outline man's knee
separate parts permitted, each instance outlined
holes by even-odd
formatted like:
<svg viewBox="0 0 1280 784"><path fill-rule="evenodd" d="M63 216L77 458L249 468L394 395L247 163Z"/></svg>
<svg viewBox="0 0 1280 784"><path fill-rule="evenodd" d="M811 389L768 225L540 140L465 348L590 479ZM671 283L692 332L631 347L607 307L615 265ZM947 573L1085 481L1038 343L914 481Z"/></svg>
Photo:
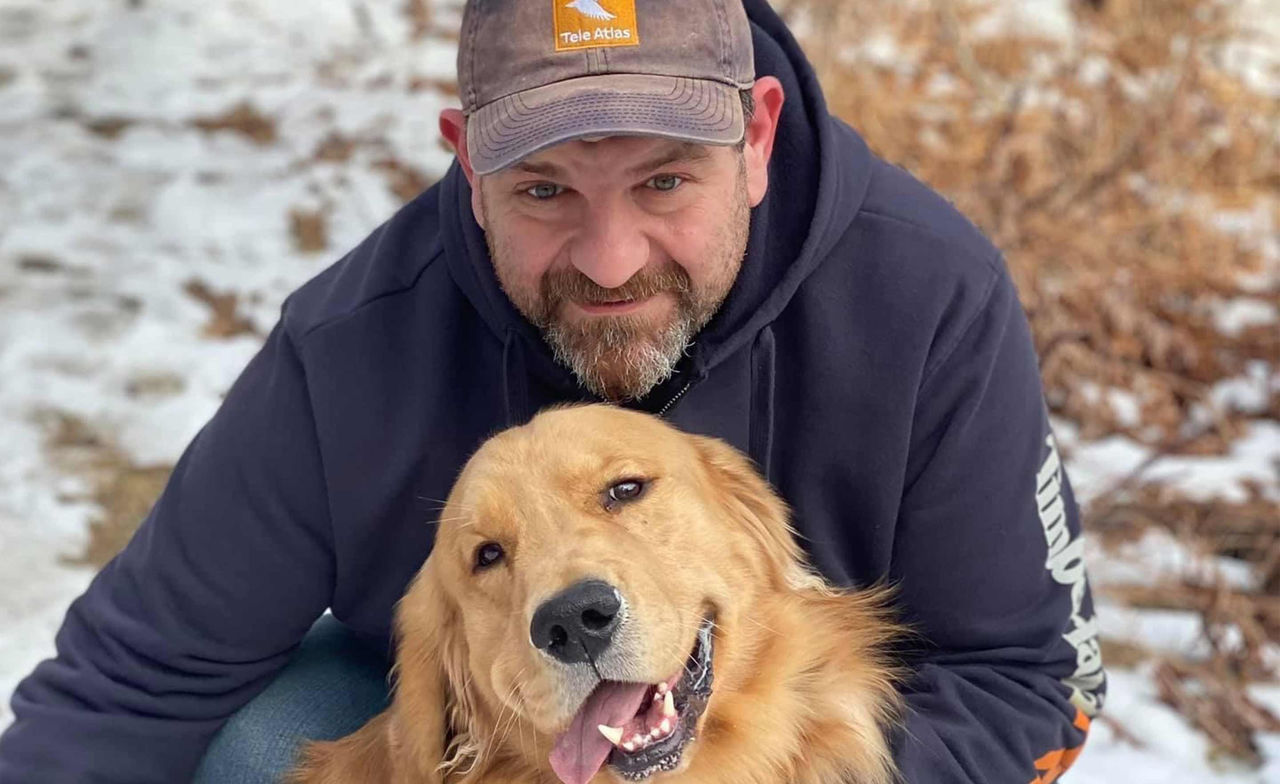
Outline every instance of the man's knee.
<svg viewBox="0 0 1280 784"><path fill-rule="evenodd" d="M352 733L387 706L387 662L386 657L350 633L332 617L325 616L312 628L296 655L267 688L228 720L211 744L196 775L194 784L264 784L278 781L294 764L298 750L305 741L336 739Z"/></svg>

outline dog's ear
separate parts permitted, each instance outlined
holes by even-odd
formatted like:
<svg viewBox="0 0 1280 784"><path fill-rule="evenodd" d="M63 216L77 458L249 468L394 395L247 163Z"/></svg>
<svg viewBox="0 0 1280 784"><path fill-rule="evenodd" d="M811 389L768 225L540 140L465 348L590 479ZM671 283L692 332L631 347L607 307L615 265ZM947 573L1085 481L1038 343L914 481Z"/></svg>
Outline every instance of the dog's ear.
<svg viewBox="0 0 1280 784"><path fill-rule="evenodd" d="M297 784L440 784L452 771L467 771L478 758L479 748L474 742L474 702L466 674L466 648L457 612L441 589L429 562L419 573L396 609L397 655L393 671L395 686L392 705L353 734L334 742L308 743L286 781Z"/></svg>
<svg viewBox="0 0 1280 784"><path fill-rule="evenodd" d="M705 436L691 436L716 492L735 521L742 525L760 550L772 578L779 580L777 587L799 587L813 584L814 577L807 567L803 553L796 541L789 520L789 511L785 503L773 490L748 458L725 442Z"/></svg>
<svg viewBox="0 0 1280 784"><path fill-rule="evenodd" d="M467 773L477 762L480 752L475 696L467 670L468 651L458 609L443 590L429 559L397 607L396 620L398 637L394 695L389 726L390 742L411 766L419 781L435 783L454 772Z"/></svg>

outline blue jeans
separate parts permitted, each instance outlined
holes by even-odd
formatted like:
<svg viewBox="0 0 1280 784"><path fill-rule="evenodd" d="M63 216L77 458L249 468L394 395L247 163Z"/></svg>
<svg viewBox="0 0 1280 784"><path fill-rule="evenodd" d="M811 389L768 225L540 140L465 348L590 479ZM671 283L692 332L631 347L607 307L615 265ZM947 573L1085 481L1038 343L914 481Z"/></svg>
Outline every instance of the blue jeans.
<svg viewBox="0 0 1280 784"><path fill-rule="evenodd" d="M355 635L333 617L325 615L311 628L298 651L274 681L261 693L230 718L212 742L194 778L195 784L275 784L293 765L301 743L307 740L332 740L354 732L388 705L387 675L389 667L384 644L373 644Z"/></svg>

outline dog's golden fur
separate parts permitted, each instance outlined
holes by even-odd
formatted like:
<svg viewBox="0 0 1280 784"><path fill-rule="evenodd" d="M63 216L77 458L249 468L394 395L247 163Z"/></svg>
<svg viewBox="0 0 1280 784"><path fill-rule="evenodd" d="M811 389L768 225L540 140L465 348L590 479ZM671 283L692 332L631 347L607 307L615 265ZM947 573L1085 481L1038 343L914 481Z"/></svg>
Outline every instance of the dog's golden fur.
<svg viewBox="0 0 1280 784"><path fill-rule="evenodd" d="M570 683L530 641L530 617L542 601L584 578L603 579L620 589L642 634L631 637L632 677L611 679L653 683L682 668L704 613L714 612L714 690L679 770L652 777L671 784L883 784L895 776L885 734L900 709L886 647L900 631L886 616L886 591L834 591L807 568L787 522L787 509L743 456L718 440L681 433L656 418L604 405L553 409L486 442L460 474L441 517L433 551L397 608L396 686L392 706L354 734L335 742L311 744L291 780L303 784L558 784L547 754L594 684ZM600 501L610 484L637 476L652 480L641 500L612 510ZM493 568L474 570L477 545L500 542L507 556ZM622 784L607 764L591 780L591 784Z"/></svg>

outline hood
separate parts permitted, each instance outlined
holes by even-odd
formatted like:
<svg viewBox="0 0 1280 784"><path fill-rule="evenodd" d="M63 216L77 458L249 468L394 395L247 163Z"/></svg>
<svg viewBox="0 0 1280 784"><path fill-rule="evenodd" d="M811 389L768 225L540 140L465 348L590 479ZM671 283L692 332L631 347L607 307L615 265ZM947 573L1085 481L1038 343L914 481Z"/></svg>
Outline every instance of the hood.
<svg viewBox="0 0 1280 784"><path fill-rule="evenodd" d="M752 210L748 247L741 271L719 312L698 336L672 378L630 406L660 413L720 362L751 341L782 311L805 278L817 267L852 222L864 198L870 176L871 156L861 139L831 119L813 69L787 27L766 0L744 0L751 23L757 76L772 75L781 81L786 97L770 165L770 179L765 199ZM523 318L499 286L481 230L472 213L470 187L456 160L441 182L441 224L447 260L452 277L504 347L504 378L508 399L508 418L513 424L534 413L527 410L525 373L534 373L564 399L592 400L568 370L556 362L536 327Z"/></svg>

